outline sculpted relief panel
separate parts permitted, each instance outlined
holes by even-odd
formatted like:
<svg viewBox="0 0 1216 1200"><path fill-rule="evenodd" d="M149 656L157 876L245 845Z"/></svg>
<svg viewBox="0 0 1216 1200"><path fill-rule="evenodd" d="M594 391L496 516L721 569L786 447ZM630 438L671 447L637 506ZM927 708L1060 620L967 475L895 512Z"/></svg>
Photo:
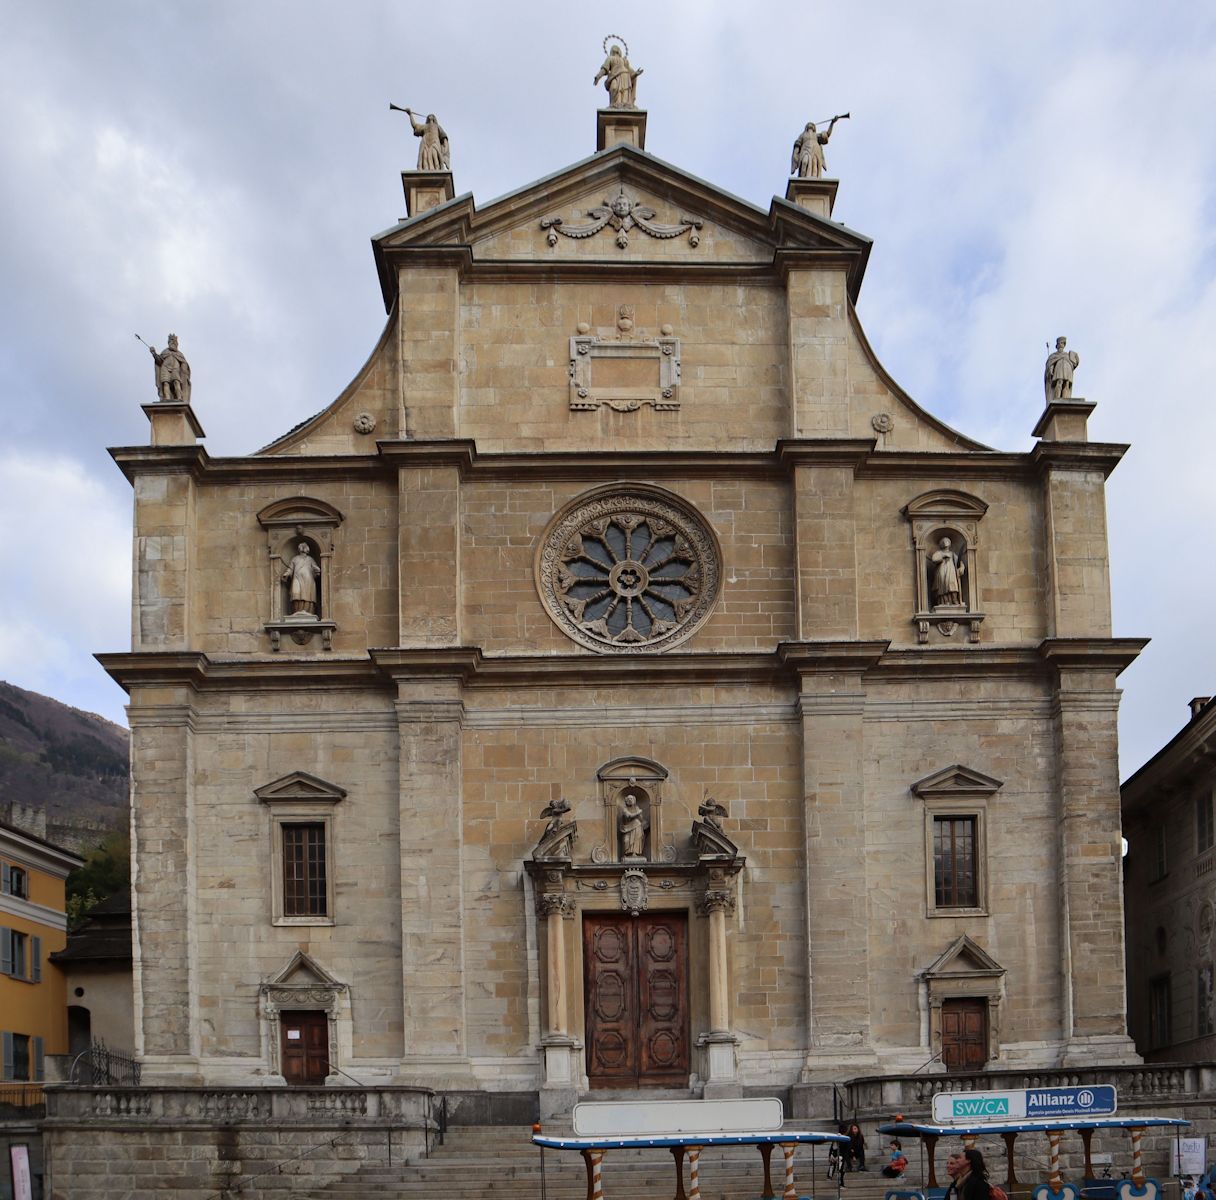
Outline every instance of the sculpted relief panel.
<svg viewBox="0 0 1216 1200"><path fill-rule="evenodd" d="M573 641L602 653L662 652L684 641L706 620L716 602L721 585L720 552L713 533L697 513L673 495L656 488L614 485L577 499L558 513L545 533L536 565L536 585L547 614Z"/></svg>

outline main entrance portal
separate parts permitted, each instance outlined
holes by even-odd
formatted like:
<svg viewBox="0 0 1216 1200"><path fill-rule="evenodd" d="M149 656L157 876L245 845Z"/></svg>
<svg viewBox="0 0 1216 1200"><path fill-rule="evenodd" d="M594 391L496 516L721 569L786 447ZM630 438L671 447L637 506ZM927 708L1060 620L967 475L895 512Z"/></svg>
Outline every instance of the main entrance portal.
<svg viewBox="0 0 1216 1200"><path fill-rule="evenodd" d="M620 914L586 914L583 923L587 1070L591 1088L626 1088L642 1086L687 1086L689 1069L689 1026L687 972L687 918L685 914L647 914L637 917Z"/></svg>

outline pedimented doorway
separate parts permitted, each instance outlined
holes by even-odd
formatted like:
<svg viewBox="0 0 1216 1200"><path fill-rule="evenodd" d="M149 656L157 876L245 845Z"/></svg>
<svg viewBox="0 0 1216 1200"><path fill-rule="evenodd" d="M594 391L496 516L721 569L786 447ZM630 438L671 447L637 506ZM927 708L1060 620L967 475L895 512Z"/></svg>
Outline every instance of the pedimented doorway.
<svg viewBox="0 0 1216 1200"><path fill-rule="evenodd" d="M688 921L686 913L647 913L635 917L625 913L588 913L583 916L585 1025L587 1072L591 1088L685 1087L689 1080Z"/></svg>

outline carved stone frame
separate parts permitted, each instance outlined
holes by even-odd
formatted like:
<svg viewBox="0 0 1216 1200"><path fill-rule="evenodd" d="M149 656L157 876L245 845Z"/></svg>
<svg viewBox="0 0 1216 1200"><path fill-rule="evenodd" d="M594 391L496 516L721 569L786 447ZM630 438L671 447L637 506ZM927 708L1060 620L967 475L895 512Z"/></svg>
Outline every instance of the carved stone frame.
<svg viewBox="0 0 1216 1200"><path fill-rule="evenodd" d="M257 514L258 523L266 530L269 579L269 617L264 627L270 637L271 650L280 651L284 633L298 645L308 645L319 632L323 650L332 650L332 634L338 628L332 617L332 561L336 530L345 518L338 509L324 501L307 497L296 497L277 501L265 507ZM285 589L282 579L284 548L294 539L306 540L317 552L321 569L319 584L319 612L316 619L293 618L286 610Z"/></svg>
<svg viewBox="0 0 1216 1200"><path fill-rule="evenodd" d="M672 335L650 340L609 340L590 334L581 334L570 338L569 391L569 407L571 411L594 411L602 405L620 412L636 411L644 404L652 405L656 411L674 411L681 407L679 390L681 373L680 340ZM632 387L594 386L594 364L595 359L636 359L657 361L659 378L657 387Z"/></svg>
<svg viewBox="0 0 1216 1200"><path fill-rule="evenodd" d="M621 862L618 823L622 795L631 788L645 796L644 810L649 820L645 857L647 863L673 863L676 859L676 848L670 835L664 835L662 815L664 788L669 772L659 764L647 758L628 756L612 760L599 768L596 775L603 816L603 840L592 848L591 859L596 865Z"/></svg>
<svg viewBox="0 0 1216 1200"><path fill-rule="evenodd" d="M1001 782L972 769L955 764L911 784L910 791L924 803L925 856L926 872L926 917L988 916L987 815L988 805L1002 786ZM934 850L934 824L937 817L973 817L975 822L976 907L937 907L936 900Z"/></svg>
<svg viewBox="0 0 1216 1200"><path fill-rule="evenodd" d="M917 628L918 643L928 643L931 628L936 628L941 637L951 638L959 626L967 626L969 642L979 642L980 625L984 618L981 597L981 578L976 551L979 544L979 525L989 506L978 498L954 489L939 489L920 495L901 510L911 525L913 557L915 609L912 618ZM950 536L956 545L960 543L964 546L963 562L965 566L963 604L956 606L934 605L930 594L927 563L930 555L942 536Z"/></svg>
<svg viewBox="0 0 1216 1200"><path fill-rule="evenodd" d="M987 1009L987 1065L1000 1057L1000 1020L1006 970L965 933L955 939L942 955L921 972L920 979L924 989L928 1020L928 1041L934 1052L940 1053L942 1046L942 1009L944 1001L950 999L979 999L985 1002Z"/></svg>
<svg viewBox="0 0 1216 1200"><path fill-rule="evenodd" d="M274 978L259 986L259 1021L264 1059L272 1076L282 1077L281 1046L281 1013L289 1011L324 1011L327 1016L330 1072L327 1081L342 1082L334 1068L343 1061L349 1062L353 1052L353 1032L348 985L338 980L302 950L297 950L288 963Z"/></svg>

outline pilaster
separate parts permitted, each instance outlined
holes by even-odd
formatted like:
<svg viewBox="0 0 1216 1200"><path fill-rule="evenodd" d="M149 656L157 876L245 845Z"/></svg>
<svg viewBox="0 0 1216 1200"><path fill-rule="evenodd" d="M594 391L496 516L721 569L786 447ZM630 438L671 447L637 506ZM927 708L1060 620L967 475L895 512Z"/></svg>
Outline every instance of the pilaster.
<svg viewBox="0 0 1216 1200"><path fill-rule="evenodd" d="M195 694L188 685L132 687L128 713L131 736L132 813L133 975L137 1053L144 1064L144 1082L198 1082L200 1044L198 1008L195 819L193 802Z"/></svg>
<svg viewBox="0 0 1216 1200"><path fill-rule="evenodd" d="M454 646L460 642L460 615L462 608L460 581L460 471L455 465L419 466L399 470L399 567L398 571L399 641L401 646L420 647Z"/></svg>
<svg viewBox="0 0 1216 1200"><path fill-rule="evenodd" d="M1056 731L1062 963L1065 985L1064 1066L1140 1061L1127 1031L1120 802L1117 735L1118 701L1117 674L1139 651L1143 641L1052 641L1044 642L1040 652L1056 667L1057 683L1053 717Z"/></svg>
<svg viewBox="0 0 1216 1200"><path fill-rule="evenodd" d="M858 626L856 536L854 501L854 467L850 464L795 465L793 469L793 504L799 638L805 639L835 638L844 639L856 637Z"/></svg>
<svg viewBox="0 0 1216 1200"><path fill-rule="evenodd" d="M848 368L848 276L843 266L791 266L786 277L790 366L790 391L793 417L791 435L798 438L849 437Z"/></svg>
<svg viewBox="0 0 1216 1200"><path fill-rule="evenodd" d="M462 790L462 735L464 714L459 676L398 679L396 704L399 738L399 816L401 871L402 989L404 1004L403 1065L407 1073L418 1073L430 1084L467 1078L469 1070L465 1012L464 889L461 848L463 817Z"/></svg>
<svg viewBox="0 0 1216 1200"><path fill-rule="evenodd" d="M438 263L424 266L420 263L398 270L399 314L400 396L399 431L407 438L453 438L457 433L460 342L459 331L459 268Z"/></svg>
<svg viewBox="0 0 1216 1200"><path fill-rule="evenodd" d="M864 672L881 658L885 643L805 642L781 647L782 657L798 671L802 734L808 954L808 1048L802 1082L823 1078L840 1078L840 1070L860 1072L878 1063L871 1045L868 889L864 858L858 851L865 843L864 745L863 716L865 697Z"/></svg>

